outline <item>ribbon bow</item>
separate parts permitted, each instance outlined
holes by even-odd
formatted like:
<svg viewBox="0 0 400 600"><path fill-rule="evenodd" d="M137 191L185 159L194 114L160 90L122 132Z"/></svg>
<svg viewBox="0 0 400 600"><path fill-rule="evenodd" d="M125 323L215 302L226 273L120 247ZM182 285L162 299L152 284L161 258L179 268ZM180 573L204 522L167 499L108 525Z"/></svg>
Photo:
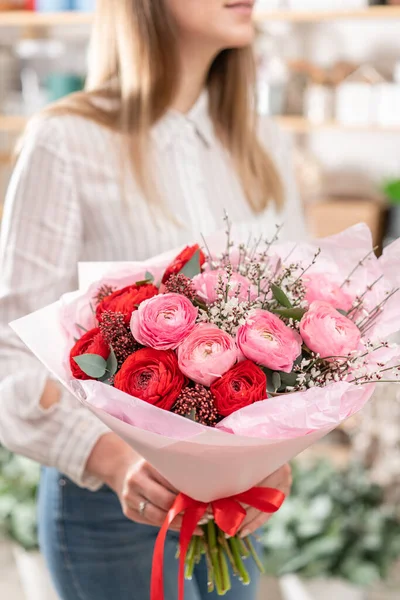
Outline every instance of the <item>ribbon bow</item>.
<svg viewBox="0 0 400 600"><path fill-rule="evenodd" d="M164 600L163 574L164 570L164 546L168 530L173 521L179 514L184 513L180 537L180 554L178 594L178 600L184 600L184 576L186 556L191 539L197 526L207 511L209 504L195 500L181 493L177 497L166 518L157 538L154 550L151 583L151 600ZM246 492L212 502L211 506L216 524L229 536L236 535L246 516L246 512L241 503L255 508L265 513L274 513L280 508L286 496L281 491L271 488L255 487Z"/></svg>

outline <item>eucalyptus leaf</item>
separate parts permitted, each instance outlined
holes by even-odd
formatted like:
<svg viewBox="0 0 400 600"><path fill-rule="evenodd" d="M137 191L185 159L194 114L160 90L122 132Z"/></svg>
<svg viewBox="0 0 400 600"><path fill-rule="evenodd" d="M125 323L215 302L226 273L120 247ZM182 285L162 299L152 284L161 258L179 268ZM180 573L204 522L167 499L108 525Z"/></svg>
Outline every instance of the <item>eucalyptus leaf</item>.
<svg viewBox="0 0 400 600"><path fill-rule="evenodd" d="M307 311L305 309L301 308L285 308L281 309L272 309L271 312L280 316L284 318L291 319L298 321L302 319L304 315Z"/></svg>
<svg viewBox="0 0 400 600"><path fill-rule="evenodd" d="M271 284L271 290L274 297L277 302L282 306L289 309L293 307L289 299L283 290L274 284Z"/></svg>
<svg viewBox="0 0 400 600"><path fill-rule="evenodd" d="M342 309L336 309L341 315L346 316L348 315L348 312Z"/></svg>
<svg viewBox="0 0 400 600"><path fill-rule="evenodd" d="M181 270L180 273L191 279L200 274L201 273L200 254L200 250L196 250L196 251L192 257L184 266Z"/></svg>
<svg viewBox="0 0 400 600"><path fill-rule="evenodd" d="M297 379L298 376L297 373L285 373L281 372L280 374L281 382L281 388L292 387L296 386L298 380Z"/></svg>
<svg viewBox="0 0 400 600"><path fill-rule="evenodd" d="M274 389L275 392L280 389L282 383L280 374L278 372L274 372L272 375L272 382Z"/></svg>
<svg viewBox="0 0 400 600"><path fill-rule="evenodd" d="M110 375L108 376L113 376L117 371L118 367L118 363L114 350L111 350L111 351L106 364L106 372Z"/></svg>
<svg viewBox="0 0 400 600"><path fill-rule="evenodd" d="M154 281L154 276L151 272L147 271L145 273L145 278L148 282L153 283Z"/></svg>
<svg viewBox="0 0 400 600"><path fill-rule="evenodd" d="M106 372L107 362L102 356L88 353L75 357L74 356L74 360L85 374L93 378L98 379L104 376Z"/></svg>

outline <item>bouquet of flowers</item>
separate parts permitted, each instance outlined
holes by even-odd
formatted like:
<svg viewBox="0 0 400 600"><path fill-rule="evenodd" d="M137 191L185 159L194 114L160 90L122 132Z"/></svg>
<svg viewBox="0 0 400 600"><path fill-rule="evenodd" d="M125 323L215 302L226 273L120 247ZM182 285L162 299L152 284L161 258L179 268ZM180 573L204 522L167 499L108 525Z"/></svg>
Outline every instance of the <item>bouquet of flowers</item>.
<svg viewBox="0 0 400 600"><path fill-rule="evenodd" d="M378 381L397 381L400 373L400 349L387 339L400 328L399 272L400 241L393 243L378 260L375 255L369 230L362 224L330 238L300 245L278 243L279 227L273 240L235 245L227 218L225 237L218 236L175 253L160 256L144 263L88 263L81 265L81 290L66 296L57 303L11 324L27 345L61 382L108 426L130 444L181 492L157 540L153 565L152 600L162 600L163 544L168 527L177 514L184 513L181 535L179 597L183 599L183 574L190 578L195 564L205 555L209 570L209 588L223 595L230 587L229 568L247 584L249 580L243 558L252 556L262 568L251 541L235 536L246 514L243 504L269 513L278 510L285 497L278 491L254 486L361 408L370 398ZM211 505L215 520L208 520L203 538L193 536L194 530Z"/></svg>

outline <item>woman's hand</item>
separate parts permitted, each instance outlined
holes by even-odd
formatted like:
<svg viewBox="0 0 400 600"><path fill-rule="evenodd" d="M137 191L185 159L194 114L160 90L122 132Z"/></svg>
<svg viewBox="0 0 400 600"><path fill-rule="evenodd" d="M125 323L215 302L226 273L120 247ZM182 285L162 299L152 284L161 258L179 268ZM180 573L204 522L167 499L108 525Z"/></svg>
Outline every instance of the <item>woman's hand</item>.
<svg viewBox="0 0 400 600"><path fill-rule="evenodd" d="M172 486L151 466L126 443L113 433L107 433L98 440L86 464L86 470L103 481L118 495L124 515L131 520L139 523L161 527L168 513L176 498L178 491ZM182 523L182 517L177 517L173 523L171 528L179 531ZM198 527L196 534L201 535L202 531Z"/></svg>
<svg viewBox="0 0 400 600"><path fill-rule="evenodd" d="M172 486L149 464L144 459L140 458L121 471L114 479L113 488L119 496L124 515L129 519L138 523L162 527L168 512L177 497L178 491ZM178 516L170 528L179 532L182 524L182 516ZM198 528L195 533L201 535L202 531Z"/></svg>
<svg viewBox="0 0 400 600"><path fill-rule="evenodd" d="M286 464L259 484L259 487L266 487L278 489L288 496L292 483L292 476L290 464ZM261 512L254 508L250 507L247 511L247 515L239 532L240 537L246 537L253 533L269 520L274 515Z"/></svg>

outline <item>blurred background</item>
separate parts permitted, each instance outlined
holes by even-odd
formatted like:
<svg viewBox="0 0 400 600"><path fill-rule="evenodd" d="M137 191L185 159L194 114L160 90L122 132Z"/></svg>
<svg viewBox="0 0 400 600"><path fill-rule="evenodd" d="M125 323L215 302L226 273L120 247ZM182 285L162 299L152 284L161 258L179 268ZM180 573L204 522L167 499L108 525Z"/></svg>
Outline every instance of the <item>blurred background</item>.
<svg viewBox="0 0 400 600"><path fill-rule="evenodd" d="M294 137L297 178L311 232L318 236L330 235L362 220L370 226L379 251L400 235L400 0L258 0L256 9L259 112L274 119ZM294 492L263 534L267 572L259 600L399 600L400 594L400 393L394 385L382 385L374 400L364 412L298 459L294 466ZM48 103L79 89L84 85L87 48L95 0L0 0L0 212L12 165L13 148L29 116ZM37 551L36 494L40 467L0 448L0 597L9 600L56 600Z"/></svg>

